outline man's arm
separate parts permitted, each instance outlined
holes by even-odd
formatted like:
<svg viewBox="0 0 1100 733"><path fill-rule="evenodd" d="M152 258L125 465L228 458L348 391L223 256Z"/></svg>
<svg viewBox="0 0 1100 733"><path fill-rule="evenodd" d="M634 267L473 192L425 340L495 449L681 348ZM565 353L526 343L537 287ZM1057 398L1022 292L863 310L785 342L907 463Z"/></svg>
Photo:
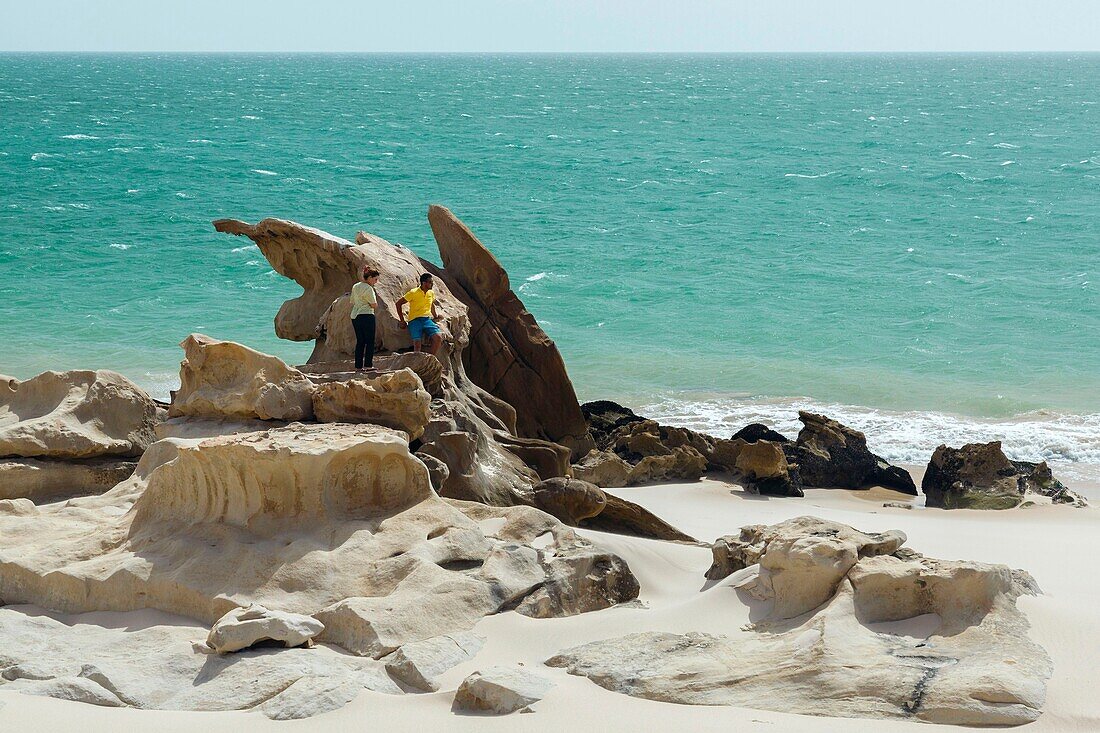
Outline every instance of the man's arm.
<svg viewBox="0 0 1100 733"><path fill-rule="evenodd" d="M431 306L431 312L432 320L434 321L440 319L437 312L436 305L434 299Z"/></svg>
<svg viewBox="0 0 1100 733"><path fill-rule="evenodd" d="M398 318L402 329L407 327L403 311L403 306L408 303L405 297L401 297L396 303L396 307Z"/></svg>

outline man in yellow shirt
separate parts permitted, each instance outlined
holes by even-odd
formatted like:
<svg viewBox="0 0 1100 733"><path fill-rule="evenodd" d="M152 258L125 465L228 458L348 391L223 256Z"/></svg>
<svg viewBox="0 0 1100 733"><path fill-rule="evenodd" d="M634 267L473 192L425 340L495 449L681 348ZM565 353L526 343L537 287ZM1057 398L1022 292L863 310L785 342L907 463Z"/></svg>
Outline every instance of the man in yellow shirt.
<svg viewBox="0 0 1100 733"><path fill-rule="evenodd" d="M396 303L397 312L402 328L408 328L413 344L414 351L420 351L424 338L428 339L428 352L435 355L442 345L441 331L435 320L437 316L435 305L435 295L432 289L434 284L431 274L425 273L420 276L420 285L404 294ZM408 321L403 312L403 306L409 305Z"/></svg>

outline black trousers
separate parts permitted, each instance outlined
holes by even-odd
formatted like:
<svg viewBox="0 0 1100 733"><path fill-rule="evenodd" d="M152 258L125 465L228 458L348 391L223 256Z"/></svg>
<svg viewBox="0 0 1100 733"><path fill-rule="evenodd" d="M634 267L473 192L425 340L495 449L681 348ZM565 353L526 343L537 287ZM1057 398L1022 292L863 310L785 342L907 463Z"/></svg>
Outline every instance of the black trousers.
<svg viewBox="0 0 1100 733"><path fill-rule="evenodd" d="M356 339L355 354L355 368L372 367L375 346L376 316L372 314L362 314L352 319Z"/></svg>

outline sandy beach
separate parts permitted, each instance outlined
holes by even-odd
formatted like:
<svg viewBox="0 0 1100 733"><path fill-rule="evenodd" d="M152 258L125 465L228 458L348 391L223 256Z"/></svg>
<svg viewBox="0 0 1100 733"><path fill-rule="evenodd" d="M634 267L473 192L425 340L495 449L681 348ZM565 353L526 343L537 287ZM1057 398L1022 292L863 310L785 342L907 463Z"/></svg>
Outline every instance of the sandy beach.
<svg viewBox="0 0 1100 733"><path fill-rule="evenodd" d="M691 729L825 732L838 730L867 731L950 730L958 727L877 720L824 718L724 706L686 706L649 701L607 691L586 679L541 664L563 648L636 631L735 633L747 620L747 610L724 581L709 584L702 575L711 562L710 548L581 530L589 539L625 558L641 585L640 603L559 619L534 619L511 613L486 617L474 629L488 641L477 657L447 672L437 693L396 696L365 692L344 708L305 720L274 722L255 712L209 713L107 709L0 690L0 721L5 729L28 731L187 731L199 728L215 733L226 731L362 730L366 727L397 731L438 730L558 730L579 720L593 729L616 731ZM903 530L911 547L933 557L1002 563L1031 572L1044 594L1018 600L1031 625L1030 636L1050 653L1054 668L1043 713L1028 731L1093 731L1100 728L1100 700L1092 693L1100 665L1100 581L1092 565L1100 514L1095 507L1036 506L1002 512L882 507L883 501L913 502L915 498L880 488L860 491L809 489L803 499L749 495L733 484L709 478L698 482L664 484L615 490L704 541L735 532L741 525L777 522L806 514L838 521L865 531ZM454 689L469 672L494 664L517 663L536 669L554 682L554 689L528 713L497 718L451 712ZM188 623L151 610L122 614L90 614L98 623L142 625L160 622ZM1073 486L1087 495L1096 496L1096 486ZM204 638L206 627L193 625L195 640ZM919 484L920 468L909 467Z"/></svg>

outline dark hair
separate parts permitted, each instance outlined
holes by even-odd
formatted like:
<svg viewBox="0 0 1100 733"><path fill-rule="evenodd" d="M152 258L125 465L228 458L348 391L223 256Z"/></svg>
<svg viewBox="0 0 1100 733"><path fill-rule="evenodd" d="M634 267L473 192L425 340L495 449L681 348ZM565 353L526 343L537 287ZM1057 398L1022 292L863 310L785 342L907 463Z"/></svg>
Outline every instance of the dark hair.
<svg viewBox="0 0 1100 733"><path fill-rule="evenodd" d="M369 267L365 267L363 271L363 275L364 279L368 279L372 277L376 277L380 275L379 271Z"/></svg>
<svg viewBox="0 0 1100 733"><path fill-rule="evenodd" d="M420 277L419 281L422 283L426 282L428 280L432 279L432 275L429 273L423 273Z"/></svg>

